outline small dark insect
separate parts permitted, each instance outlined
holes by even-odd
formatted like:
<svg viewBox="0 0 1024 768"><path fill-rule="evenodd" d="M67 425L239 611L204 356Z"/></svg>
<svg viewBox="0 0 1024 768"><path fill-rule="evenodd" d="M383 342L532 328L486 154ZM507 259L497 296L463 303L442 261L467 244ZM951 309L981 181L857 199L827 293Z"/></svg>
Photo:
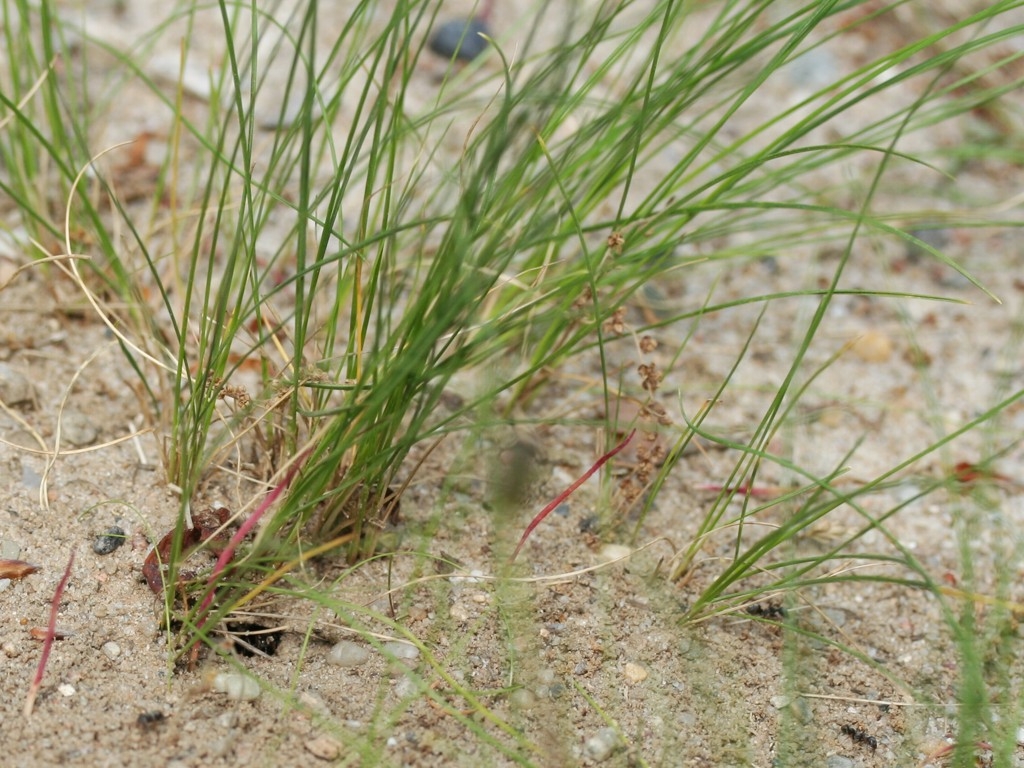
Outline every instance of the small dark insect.
<svg viewBox="0 0 1024 768"><path fill-rule="evenodd" d="M749 615L758 616L768 619L783 619L787 616L785 608L780 605L772 603L767 603L763 605L759 603L748 606L746 610Z"/></svg>
<svg viewBox="0 0 1024 768"><path fill-rule="evenodd" d="M112 526L103 533L96 537L92 545L93 552L100 556L111 554L125 542L126 534L124 530L118 526Z"/></svg>
<svg viewBox="0 0 1024 768"><path fill-rule="evenodd" d="M164 713L159 711L152 711L139 714L136 721L138 727L144 731L150 731L154 729L165 721L166 717Z"/></svg>
<svg viewBox="0 0 1024 768"><path fill-rule="evenodd" d="M853 726L845 724L841 727L841 732L845 735L849 736L853 742L859 743L868 747L874 752L877 748L878 744L876 738Z"/></svg>

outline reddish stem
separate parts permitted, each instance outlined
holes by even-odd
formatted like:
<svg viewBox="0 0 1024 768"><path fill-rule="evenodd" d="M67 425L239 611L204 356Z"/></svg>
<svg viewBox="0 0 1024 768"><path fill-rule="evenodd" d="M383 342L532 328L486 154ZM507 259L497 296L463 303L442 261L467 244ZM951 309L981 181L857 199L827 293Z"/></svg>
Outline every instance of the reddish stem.
<svg viewBox="0 0 1024 768"><path fill-rule="evenodd" d="M238 529L220 554L208 579L207 589L199 609L200 618L197 623L197 628L201 628L206 621L206 613L213 600L217 581L231 560L238 546L253 529L265 512L269 509L288 486L302 465L305 456L301 456L293 465L286 474L282 482L278 484Z"/></svg>
<svg viewBox="0 0 1024 768"><path fill-rule="evenodd" d="M43 642L42 652L35 676L30 686L23 711L26 718L32 714L35 700L39 691L56 633L56 624L60 602L70 577L75 557L75 550L73 549L63 575L56 588L51 604L49 623Z"/></svg>
<svg viewBox="0 0 1024 768"><path fill-rule="evenodd" d="M535 516L524 532L510 559L510 563L515 561L526 540L533 531L552 511L596 472L609 460L626 447L636 433L635 428L621 443L598 459L586 472Z"/></svg>

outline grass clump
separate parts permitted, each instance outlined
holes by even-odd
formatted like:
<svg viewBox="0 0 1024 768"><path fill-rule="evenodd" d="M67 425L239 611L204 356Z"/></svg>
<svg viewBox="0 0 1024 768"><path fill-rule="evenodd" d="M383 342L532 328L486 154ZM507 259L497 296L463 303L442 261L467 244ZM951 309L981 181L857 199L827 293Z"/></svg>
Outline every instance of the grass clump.
<svg viewBox="0 0 1024 768"><path fill-rule="evenodd" d="M347 3L344 14L313 0L286 11L230 3L178 5L125 51L45 1L3 4L8 58L3 76L0 184L21 219L12 233L71 275L120 342L162 443L167 480L182 491L177 543L168 553L175 574L194 502L230 491L238 518L259 530L182 615L188 650L227 616L266 596L305 598L370 633L384 625L429 651L392 617L358 611L305 579L310 561L329 554L354 567L396 547L381 536L399 517L402 495L443 439L471 454L478 439L506 425L537 421L599 429L599 444L587 464L612 448L633 424L615 423L625 400L640 403L636 418L671 434L671 447L650 447L601 523L602 535L640 541L661 490L695 445L721 447L735 458L721 491L668 564L669 577L702 585L681 620L698 623L773 593L804 594L828 584L854 584L847 558L889 567L873 580L920 588L938 597L966 661L975 658L974 585L947 591L888 526L912 504L952 488L948 474L893 502L906 474L935 456L951 467L948 451L964 438L984 437L981 464L1017 445L999 426L1024 392L1008 384L976 413L853 486L843 477L862 446L852 439L831 466L775 450L849 350L824 341L837 300L906 306L952 299L861 265L909 245L986 295L973 270L929 243L926 228L1003 226L998 210L948 210L958 168L1005 154L1004 97L1020 84L1009 72L1015 3L992 3L942 26L914 17L903 3L587 3L566 12L537 3L467 67L431 59L425 43L442 16L438 2L400 2L386 15L372 2ZM744 327L721 375L697 401L685 391L666 405L664 383L700 345L701 332L726 316ZM736 431L716 422L734 392L746 392L749 357L781 317L787 320L785 372L763 388L752 427ZM525 765L533 760L530 740L488 709L468 686L446 678L483 720L461 717L481 741ZM117 108L120 87L135 89L161 109L161 129L135 128L128 148L103 143L118 132L102 116ZM970 701L958 743L972 745L997 726L978 660L962 683ZM793 286L722 297L715 281L771 261L791 270ZM838 55L845 41L874 34L890 19L912 33L845 70ZM974 112L995 131L988 138L934 151L922 137ZM546 396L562 397L570 373L606 417L602 422L537 407ZM810 556L796 544L824 520L851 509L860 521L847 536ZM157 75L152 56L173 36L183 41L173 78ZM762 504L753 492L767 474L795 481ZM704 580L702 557L722 540L720 567ZM922 174L945 180L930 201L918 185ZM668 355L655 356L652 334L674 338ZM416 692L455 712L422 678ZM964 512L957 533L970 541L972 512ZM782 521L760 536L760 519L776 512ZM646 360L637 380L621 358ZM684 286L698 278L703 292L695 301ZM790 95L783 104L763 96L768 89ZM260 504L270 489L281 495L274 507ZM1018 696L1004 676L1000 696ZM443 526L440 512L423 529ZM511 534L494 551L510 552Z"/></svg>

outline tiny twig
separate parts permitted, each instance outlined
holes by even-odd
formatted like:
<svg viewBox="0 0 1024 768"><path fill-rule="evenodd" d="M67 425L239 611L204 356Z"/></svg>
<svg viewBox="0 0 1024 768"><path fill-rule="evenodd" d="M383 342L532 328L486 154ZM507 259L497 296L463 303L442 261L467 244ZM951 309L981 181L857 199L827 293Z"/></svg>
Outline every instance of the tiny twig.
<svg viewBox="0 0 1024 768"><path fill-rule="evenodd" d="M42 652L35 676L30 686L23 712L26 717L31 716L36 698L41 685L45 670L56 633L56 623L60 602L69 580L75 558L75 550L73 549L62 577L56 588L52 601L48 627L44 638Z"/></svg>
<svg viewBox="0 0 1024 768"><path fill-rule="evenodd" d="M637 431L633 429L626 438L610 451L605 454L594 463L586 472L535 516L524 532L511 557L509 563L514 562L526 540L532 532L551 512L609 460L626 447Z"/></svg>

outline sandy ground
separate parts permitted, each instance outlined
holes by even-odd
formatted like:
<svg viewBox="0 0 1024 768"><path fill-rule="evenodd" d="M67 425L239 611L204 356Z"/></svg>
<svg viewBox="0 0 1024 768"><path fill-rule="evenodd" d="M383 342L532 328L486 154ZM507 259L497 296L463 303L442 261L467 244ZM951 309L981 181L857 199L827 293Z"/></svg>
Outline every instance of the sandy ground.
<svg viewBox="0 0 1024 768"><path fill-rule="evenodd" d="M265 607L264 624L286 628L273 655L202 660L194 670L172 668L159 603L141 576L149 545L171 527L179 504L160 467L157 435L116 442L149 423L128 369L104 327L78 305L73 286L52 272L34 268L17 276L0 293L0 495L0 556L33 562L39 573L0 585L0 757L8 765L254 766L320 763L444 766L512 765L517 758L540 765L830 766L933 765L956 729L958 654L938 601L921 591L878 581L809 585L784 598L757 600L760 616L743 609L684 626L681 619L698 594L721 573L735 539L725 531L708 539L688 580L669 582L664 576L716 497L704 487L725 482L737 456L708 445L681 458L635 537L595 535L592 522L631 459L618 462L603 484L591 480L538 529L521 556L521 582L495 582L496 551L506 551L533 513L597 460L604 437L593 429L547 426L524 432L477 432L432 454L405 494L393 568L373 562L340 579L340 568L325 563L306 575L348 609L332 613L285 601ZM844 281L850 286L940 294L964 303L838 297L808 356L806 371L847 349L813 384L771 450L816 473L844 466L850 488L896 465L1022 387L1018 338L1024 288L1014 273L1023 238L1012 230L943 231L943 247L1000 297L997 304L949 268L890 244L858 247ZM953 588L964 580L959 548L965 534L976 560L975 587L995 589L998 564L1013 563L1024 501L1016 484L999 480L971 494L940 491L913 502L925 484L1016 440L1024 415L1018 402L986 429L966 436L896 475L900 483L865 499L866 512L877 515L907 502L886 526L936 581ZM667 373L657 396L673 421L667 439L712 396L755 324L755 308L705 317L690 339L690 326L658 329L656 351L641 354L629 335L609 346L610 367L629 371L651 360ZM709 421L716 432L748 439L786 372L812 299L773 303L759 325L752 349ZM807 287L832 274L835 254L807 249L769 259L699 265L658 287L660 299L680 308L701 306L714 286L716 299ZM536 445L535 488L512 520L504 520L487 505L488 473L518 439ZM554 380L530 418L601 417L600 394L576 383L600 371L596 355ZM66 638L56 642L32 717L21 711L42 647L30 630L47 625L51 599L72 551L77 556L57 621ZM790 546L789 557L825 552L865 524L853 510L841 507ZM1008 199L1021 185L1019 168L964 167L955 183L964 195L984 189L984 203ZM831 566L909 578L906 569L857 560L859 552L898 554L882 531L869 531ZM396 660L397 637L367 612L391 613L423 647ZM260 681L260 696L248 701L217 689L245 670ZM98 536L116 524L126 532L124 545L105 555L93 550ZM144 14L95 11L108 24L142 29ZM998 474L1018 479L1024 460L1016 447L996 464ZM758 483L787 489L797 478L768 464ZM127 137L147 127L144 105L128 103ZM194 505L236 502L225 482ZM451 692L453 680L469 686L489 715ZM783 522L779 506L758 514L754 528ZM0 284L27 256L5 255ZM631 328L642 324L646 308L639 303L626 314ZM450 573L415 553L457 562ZM936 131L935 141L955 141L955 127ZM627 378L628 395L641 395L640 381ZM52 458L61 412L60 457ZM482 457L478 463L458 461L467 451ZM392 585L420 582L384 597Z"/></svg>

